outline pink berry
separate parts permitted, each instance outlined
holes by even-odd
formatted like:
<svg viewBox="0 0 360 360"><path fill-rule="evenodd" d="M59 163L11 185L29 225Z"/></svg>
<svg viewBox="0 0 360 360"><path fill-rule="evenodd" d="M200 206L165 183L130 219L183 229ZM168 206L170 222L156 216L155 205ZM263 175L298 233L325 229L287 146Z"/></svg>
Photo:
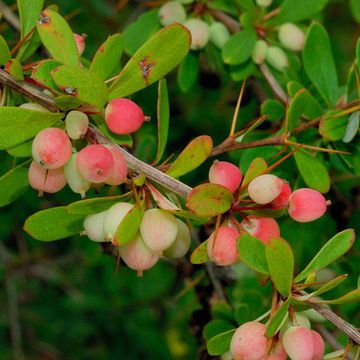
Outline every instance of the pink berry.
<svg viewBox="0 0 360 360"><path fill-rule="evenodd" d="M314 350L313 359L311 360L321 360L323 357L325 348L325 344L323 339L321 335L317 332L313 330L311 330L311 331L313 338Z"/></svg>
<svg viewBox="0 0 360 360"><path fill-rule="evenodd" d="M40 195L45 192L48 193L54 193L62 189L67 183L63 169L64 168L60 168L49 170L45 169L39 165L33 160L29 169L28 176L29 182L32 188L38 190Z"/></svg>
<svg viewBox="0 0 360 360"><path fill-rule="evenodd" d="M139 276L141 276L143 271L148 269L155 265L159 258L159 255L146 247L142 238L139 233L130 241L124 245L120 245L119 249L121 257L128 267L132 269L137 271Z"/></svg>
<svg viewBox="0 0 360 360"><path fill-rule="evenodd" d="M284 334L282 340L283 345L286 352L291 360L313 360L314 352L314 343L313 339L312 330L302 326L290 326Z"/></svg>
<svg viewBox="0 0 360 360"><path fill-rule="evenodd" d="M267 342L267 339L265 335L266 328L264 324L257 322L254 321L245 323L238 328L234 334L231 341L230 350L234 360L262 360L265 358Z"/></svg>
<svg viewBox="0 0 360 360"><path fill-rule="evenodd" d="M266 244L270 241L271 238L280 236L280 231L279 227L277 223L273 218L265 217L259 217L251 215L244 219L241 223L242 227L251 235L259 239Z"/></svg>
<svg viewBox="0 0 360 360"><path fill-rule="evenodd" d="M235 263L239 260L238 256L237 247L237 239L239 235L238 231L232 227L223 225L218 228L216 239L214 239L215 235L215 231L211 234L208 240L207 248L207 252L210 259L216 264L220 266L227 266L231 265Z"/></svg>
<svg viewBox="0 0 360 360"><path fill-rule="evenodd" d="M287 355L284 348L283 347L281 341L279 341L273 345L272 350L271 350L267 359L268 360L285 360L287 359Z"/></svg>
<svg viewBox="0 0 360 360"><path fill-rule="evenodd" d="M127 178L128 169L126 161L124 156L121 152L116 146L112 145L105 145L105 147L109 149L113 157L114 161L114 166L113 170L108 178L107 177L106 183L110 185L119 185L125 182Z"/></svg>
<svg viewBox="0 0 360 360"><path fill-rule="evenodd" d="M144 115L142 110L137 104L132 101L128 99L122 98L117 98L110 101L105 110L105 121L108 127L113 133L120 134L129 134L134 132L138 130L142 125L144 121Z"/></svg>
<svg viewBox="0 0 360 360"><path fill-rule="evenodd" d="M74 33L74 38L77 46L78 52L80 56L83 54L85 47L85 37L81 35Z"/></svg>
<svg viewBox="0 0 360 360"><path fill-rule="evenodd" d="M284 183L283 180L271 174L265 174L259 176L255 178L249 183L248 188L248 192L249 196L255 203L260 204L267 204L274 200L281 194L282 188Z"/></svg>
<svg viewBox="0 0 360 360"><path fill-rule="evenodd" d="M291 217L295 220L299 222L308 222L313 221L321 217L326 212L328 203L324 196L319 192L315 190L308 188L302 188L297 190L292 193L289 199L289 207L288 212Z"/></svg>
<svg viewBox="0 0 360 360"><path fill-rule="evenodd" d="M86 147L81 150L78 154L76 159L76 163L79 171L81 175L87 180L93 183L98 183L105 182L109 177L113 171L114 167L114 161L113 156L109 149L102 145L97 144L93 144Z"/></svg>
<svg viewBox="0 0 360 360"><path fill-rule="evenodd" d="M242 175L240 169L236 166L231 163L223 161L215 161L211 167L209 173L209 179L210 183L222 185L228 189L232 192L235 192L240 185L242 179Z"/></svg>
<svg viewBox="0 0 360 360"><path fill-rule="evenodd" d="M289 202L289 198L291 194L291 189L290 185L286 182L284 180L284 183L281 192L270 204L272 209L277 210L283 209L287 207Z"/></svg>
<svg viewBox="0 0 360 360"><path fill-rule="evenodd" d="M72 154L72 145L70 140L65 131L58 128L52 128L47 128L39 132L34 139L32 146L32 154L35 161L45 169L54 169L59 168L66 164L70 158Z"/></svg>

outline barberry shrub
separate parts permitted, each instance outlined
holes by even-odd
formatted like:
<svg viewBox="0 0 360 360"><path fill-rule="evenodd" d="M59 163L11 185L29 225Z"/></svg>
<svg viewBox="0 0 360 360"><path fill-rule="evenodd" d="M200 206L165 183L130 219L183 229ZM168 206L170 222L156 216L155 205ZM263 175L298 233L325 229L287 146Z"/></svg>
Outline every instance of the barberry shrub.
<svg viewBox="0 0 360 360"><path fill-rule="evenodd" d="M327 0L295 0L219 1L187 0L150 2L146 8L130 2L97 2L101 12L77 22L78 10L44 5L43 0L17 0L18 13L0 1L3 16L0 39L0 159L1 163L0 196L4 243L0 252L8 301L8 320L13 350L4 349L4 358L49 357L99 358L164 359L204 358L203 347L209 356L238 360L352 358L359 356L359 261L355 230L359 225L359 203L360 41L329 28L332 38L323 24L333 21ZM48 315L38 311L35 293L57 306L54 329L68 312L71 326L39 340L37 334ZM98 44L98 17L118 13L124 33L104 34L105 42ZM111 322L91 324L91 310L97 313L111 308ZM350 0L352 21L360 22L360 8L356 0ZM106 336L114 336L114 342L98 341L92 335L105 328ZM21 296L13 292L16 276L24 283ZM73 320L70 312L83 306L84 318ZM47 293L42 281L50 281L60 289ZM39 279L35 287L23 281L28 275ZM81 336L81 351L75 349L73 339ZM153 332L157 318L163 329ZM347 8L341 16L351 18Z"/></svg>

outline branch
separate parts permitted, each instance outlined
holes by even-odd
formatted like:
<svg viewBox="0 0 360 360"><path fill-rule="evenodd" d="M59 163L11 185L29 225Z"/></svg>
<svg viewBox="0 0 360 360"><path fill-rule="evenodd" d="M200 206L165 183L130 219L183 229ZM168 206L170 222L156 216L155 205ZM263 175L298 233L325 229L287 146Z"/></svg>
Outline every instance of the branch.
<svg viewBox="0 0 360 360"><path fill-rule="evenodd" d="M289 101L288 97L276 79L272 74L266 64L261 64L260 63L259 68L263 75L266 80L270 86L275 95L285 104Z"/></svg>
<svg viewBox="0 0 360 360"><path fill-rule="evenodd" d="M2 1L0 1L0 12L7 23L11 25L14 29L20 32L21 26L18 18L10 8Z"/></svg>
<svg viewBox="0 0 360 360"><path fill-rule="evenodd" d="M113 143L105 136L101 132L98 128L91 124L90 131L92 138L101 143L110 143L118 147L124 155L129 167L134 170L145 174L150 179L165 187L167 189L183 197L187 197L193 188L167 175L150 165L143 162L132 155L127 151L118 145ZM6 85L28 97L42 104L50 110L56 109L58 111L52 98L43 93L37 88L22 81L18 81L14 77L2 70L0 70L0 83ZM360 345L360 333L357 329L334 313L327 307L323 305L308 303L312 307L346 334L347 334L352 341ZM238 144L242 145L246 144Z"/></svg>

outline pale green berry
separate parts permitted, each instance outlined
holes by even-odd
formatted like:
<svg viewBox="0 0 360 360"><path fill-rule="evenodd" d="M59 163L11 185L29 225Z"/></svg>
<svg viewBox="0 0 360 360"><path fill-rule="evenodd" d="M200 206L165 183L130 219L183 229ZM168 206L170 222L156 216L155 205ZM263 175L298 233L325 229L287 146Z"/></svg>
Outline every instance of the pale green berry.
<svg viewBox="0 0 360 360"><path fill-rule="evenodd" d="M71 139L76 140L84 138L85 135L88 129L89 121L88 116L85 114L79 111L73 110L67 114L65 121L66 129L66 131L68 135Z"/></svg>
<svg viewBox="0 0 360 360"><path fill-rule="evenodd" d="M208 43L210 39L210 30L208 25L205 21L198 19L189 19L191 20L187 20L184 24L189 30L191 34L192 39L191 40L191 49L194 50L199 50L205 47Z"/></svg>
<svg viewBox="0 0 360 360"><path fill-rule="evenodd" d="M41 111L48 112L48 110L46 108L39 104L35 103L24 103L19 106L19 108L23 108L36 111Z"/></svg>
<svg viewBox="0 0 360 360"><path fill-rule="evenodd" d="M219 48L222 49L229 38L230 34L228 29L223 23L219 22L215 22L210 25L210 41Z"/></svg>
<svg viewBox="0 0 360 360"><path fill-rule="evenodd" d="M88 237L90 240L98 242L106 242L103 229L103 225L105 217L107 211L104 211L99 213L86 216L84 220L83 227L84 225L84 232Z"/></svg>
<svg viewBox="0 0 360 360"><path fill-rule="evenodd" d="M273 0L256 0L256 4L260 7L268 7L272 4Z"/></svg>
<svg viewBox="0 0 360 360"><path fill-rule="evenodd" d="M167 211L160 209L150 209L145 212L140 227L140 232L142 236L146 246L153 251L161 254L165 250L169 248L174 242L176 238L178 230L178 227L176 219L172 214Z"/></svg>
<svg viewBox="0 0 360 360"><path fill-rule="evenodd" d="M160 23L164 26L170 25L171 24L177 22L181 23L182 22L186 19L186 12L182 4L178 2L174 1L169 1L162 5L159 10L159 17Z"/></svg>
<svg viewBox="0 0 360 360"><path fill-rule="evenodd" d="M115 241L115 237L116 231L119 225L126 215L134 206L133 204L121 202L112 206L107 212L105 217L103 226L106 241Z"/></svg>
<svg viewBox="0 0 360 360"><path fill-rule="evenodd" d="M272 66L279 71L284 71L289 65L288 59L286 54L285 53L281 48L275 46L271 46L267 49L266 56L266 61Z"/></svg>
<svg viewBox="0 0 360 360"><path fill-rule="evenodd" d="M287 23L280 26L278 34L278 37L282 45L286 48L290 50L296 51L300 51L304 48L305 40L305 35L304 33L299 27L292 23Z"/></svg>
<svg viewBox="0 0 360 360"><path fill-rule="evenodd" d="M191 241L191 236L190 231L187 225L182 221L178 219L176 219L178 229L176 238L174 242L164 253L165 256L173 258L181 258L185 256L188 251L190 247Z"/></svg>
<svg viewBox="0 0 360 360"><path fill-rule="evenodd" d="M76 160L78 154L77 153L73 153L70 159L64 167L64 172L69 186L73 192L80 194L82 198L84 198L86 194L86 192L90 189L91 183L81 176L81 175L77 167Z"/></svg>
<svg viewBox="0 0 360 360"><path fill-rule="evenodd" d="M268 47L268 44L263 40L257 40L255 44L252 55L252 59L254 63L258 65L263 64L265 60Z"/></svg>

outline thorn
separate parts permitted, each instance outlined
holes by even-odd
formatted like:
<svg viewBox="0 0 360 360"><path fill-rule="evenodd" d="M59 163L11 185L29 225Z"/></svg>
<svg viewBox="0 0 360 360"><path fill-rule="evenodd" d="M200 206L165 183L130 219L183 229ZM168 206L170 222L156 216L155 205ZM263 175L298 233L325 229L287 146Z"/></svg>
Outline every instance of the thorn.
<svg viewBox="0 0 360 360"><path fill-rule="evenodd" d="M233 137L235 132L236 124L240 108L241 102L243 95L246 83L246 80L244 80L241 87L237 102L235 110L232 121L232 124L230 132L229 137Z"/></svg>

